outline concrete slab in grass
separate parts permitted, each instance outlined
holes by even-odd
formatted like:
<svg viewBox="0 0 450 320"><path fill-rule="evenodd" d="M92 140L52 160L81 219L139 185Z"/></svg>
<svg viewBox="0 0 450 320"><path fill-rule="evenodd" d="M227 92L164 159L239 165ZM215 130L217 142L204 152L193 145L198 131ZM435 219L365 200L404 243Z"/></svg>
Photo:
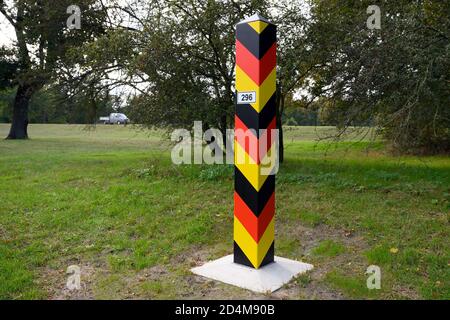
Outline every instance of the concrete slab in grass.
<svg viewBox="0 0 450 320"><path fill-rule="evenodd" d="M313 265L275 256L275 262L265 266L260 269L256 269L233 263L233 255L229 255L214 261L206 263L202 266L191 269L193 273L201 276L260 293L271 293L277 290L297 276L313 269Z"/></svg>

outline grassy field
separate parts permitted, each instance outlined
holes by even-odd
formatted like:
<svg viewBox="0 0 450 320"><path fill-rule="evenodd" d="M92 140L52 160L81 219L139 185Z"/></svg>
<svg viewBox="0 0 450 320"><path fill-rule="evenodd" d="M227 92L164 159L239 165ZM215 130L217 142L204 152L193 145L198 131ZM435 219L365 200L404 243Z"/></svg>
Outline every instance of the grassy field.
<svg viewBox="0 0 450 320"><path fill-rule="evenodd" d="M349 298L390 299L450 299L449 245L450 199L450 159L446 157L394 157L386 154L381 142L358 141L355 136L338 143L316 143L317 135L326 135L332 128L288 128L287 133L286 159L277 178L276 254L315 264L314 271L297 279L272 295L260 295L191 275L189 268L232 252L232 213L233 171L231 166L176 166L171 163L169 145L159 132L139 132L129 127L101 126L89 131L82 126L48 125L32 125L29 131L32 139L28 141L0 141L0 299L95 299L230 298L337 299ZM71 265L81 266L83 290L71 292L66 289L66 268ZM382 290L367 290L365 271L369 265L379 265L382 272ZM0 136L6 136L8 125L0 125Z"/></svg>

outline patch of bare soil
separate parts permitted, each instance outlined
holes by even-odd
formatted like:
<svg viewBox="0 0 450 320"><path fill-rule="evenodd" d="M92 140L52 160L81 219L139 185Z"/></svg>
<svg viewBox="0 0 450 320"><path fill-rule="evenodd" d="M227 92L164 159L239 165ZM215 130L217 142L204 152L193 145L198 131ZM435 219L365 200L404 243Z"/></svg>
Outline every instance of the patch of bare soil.
<svg viewBox="0 0 450 320"><path fill-rule="evenodd" d="M285 224L279 225L285 236L299 244L288 257L313 264L314 270L294 280L279 290L271 294L256 294L252 292L198 276L191 273L190 268L202 265L208 261L218 258L230 253L227 248L222 244L216 246L198 247L172 258L169 264L155 266L139 271L129 271L117 275L120 281L115 284L115 291L108 293L105 297L113 294L112 299L159 299L164 298L177 299L315 299L337 300L350 298L343 293L330 286L325 280L326 276L332 269L351 276L364 274L367 267L367 262L363 254L369 247L362 237L351 230L338 230L324 224L319 225L313 228L297 224ZM102 277L112 273L103 261L97 263L80 265L81 271L81 290L70 291L66 285L68 276L65 269L55 269L45 268L41 270L40 285L48 290L49 299L94 299L94 293L95 286ZM319 257L312 254L313 249L325 240L332 240L345 246L345 252L332 257ZM392 292L393 296L417 299L418 295L411 289L399 287L393 287Z"/></svg>
<svg viewBox="0 0 450 320"><path fill-rule="evenodd" d="M80 287L77 289L69 289L68 283L69 277L74 276L74 273L67 273L67 268L61 269L42 268L39 272L41 276L38 281L40 286L46 288L48 293L48 299L53 300L90 300L94 299L93 289L93 285L95 281L96 274L101 270L103 270L103 266L99 265L84 264L78 266L80 269Z"/></svg>
<svg viewBox="0 0 450 320"><path fill-rule="evenodd" d="M364 273L367 267L361 252L367 249L367 246L361 237L353 234L353 232L344 230L337 230L323 224L312 228L306 227L299 224L295 225L282 225L283 232L300 244L300 247L298 251L299 257L288 257L314 264L315 269L306 275L307 282L294 280L276 292L267 295L254 293L206 279L195 275L188 275L185 280L191 288L195 288L191 296L182 295L186 298L203 299L317 299L335 300L347 298L344 294L326 285L323 280L327 273L335 269L343 271L360 272ZM325 259L318 259L310 255L312 249L316 247L320 242L325 240L332 240L343 244L346 248L346 252L337 256ZM205 252L197 251L193 253L188 253L186 259L190 267L201 265L208 261L205 257L209 254ZM178 260L183 259L178 256Z"/></svg>
<svg viewBox="0 0 450 320"><path fill-rule="evenodd" d="M347 299L347 297L342 293L332 289L322 281L328 273L333 270L337 270L341 273L351 276L364 275L368 267L368 263L363 253L368 250L369 246L362 237L353 230L335 229L322 223L314 228L310 228L300 225L288 227L283 225L283 230L287 230L288 234L293 237L297 237L301 244L302 250L304 253L306 262L311 262L315 268L309 274L309 283L299 290L299 295L305 298L322 299ZM325 240L331 240L343 244L346 249L344 253L332 257L324 258L315 257L311 255L312 250L321 242ZM420 299L420 295L413 289L395 284L391 290L391 294L393 298L416 299ZM299 289L291 284L287 287L273 294L279 296L290 295Z"/></svg>
<svg viewBox="0 0 450 320"><path fill-rule="evenodd" d="M169 272L168 271L164 266L157 265L150 268L146 269L142 271L138 274L137 278L139 282L151 280L153 281L157 281L162 278L168 276Z"/></svg>
<svg viewBox="0 0 450 320"><path fill-rule="evenodd" d="M294 281L289 284L280 290L272 294L273 297L288 299L295 297L303 299L315 299L336 300L348 298L341 292L332 288L324 282L325 276L333 270L338 270L347 274L360 274L365 272L367 265L363 253L369 247L361 236L354 234L353 230L338 230L324 224L319 225L314 228L305 227L299 224L294 226L283 226L283 231L299 241L303 255L301 260L314 264L314 269L307 276L307 283L302 283L302 281ZM340 243L346 248L345 252L332 257L322 258L315 257L311 255L312 250L325 240L331 240L335 242Z"/></svg>
<svg viewBox="0 0 450 320"><path fill-rule="evenodd" d="M6 241L6 232L4 228L0 225L0 240L5 241Z"/></svg>

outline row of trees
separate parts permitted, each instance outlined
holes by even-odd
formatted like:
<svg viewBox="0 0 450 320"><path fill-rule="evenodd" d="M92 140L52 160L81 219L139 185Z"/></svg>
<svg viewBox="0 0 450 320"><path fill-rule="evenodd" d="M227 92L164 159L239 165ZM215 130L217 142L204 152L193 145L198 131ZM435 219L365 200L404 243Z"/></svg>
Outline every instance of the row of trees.
<svg viewBox="0 0 450 320"><path fill-rule="evenodd" d="M106 116L113 112L126 112L125 107L122 103L120 97L105 93L95 98L88 96L81 96L70 98L70 99L59 90L53 87L49 87L41 90L33 95L29 103L28 119L29 123L48 123L71 124L88 124L95 123L100 116ZM13 119L13 111L16 92L17 88L10 87L0 91L0 123L11 123Z"/></svg>
<svg viewBox="0 0 450 320"><path fill-rule="evenodd" d="M95 100L88 96L81 95L70 99L55 87L49 87L36 93L30 101L28 117L30 123L78 124L89 124L97 122L99 117L107 115L113 112L122 112L128 114L128 109L119 96L105 93L104 95L98 96ZM290 98L286 100L286 105L282 119L283 125L294 126L335 126L337 124L332 115L326 114L322 103L318 102L312 104L306 109L301 102ZM0 123L12 123L12 118L16 88L9 87L0 91ZM364 126L371 125L368 123L360 123L359 125Z"/></svg>
<svg viewBox="0 0 450 320"><path fill-rule="evenodd" d="M374 125L399 151L429 153L450 151L450 48L449 44L450 22L450 5L448 1L420 0L378 1L381 11L381 29L367 29L367 8L374 1L314 0L297 1L233 0L144 0L114 1L90 0L78 1L82 11L82 29L68 31L66 25L68 1L61 0L45 1L26 0L0 1L0 11L15 29L17 42L10 54L3 54L6 67L3 71L17 88L10 138L25 138L29 100L40 90L49 86L57 87L69 97L90 97L94 102L110 90L124 86L131 92L129 102L133 117L140 120L145 127L191 127L194 120L202 120L206 127L216 127L223 131L233 125L234 103L234 27L237 22L258 11L278 25L278 94L277 105L279 128L286 109L297 106L303 110L320 110L343 131L351 125Z"/></svg>

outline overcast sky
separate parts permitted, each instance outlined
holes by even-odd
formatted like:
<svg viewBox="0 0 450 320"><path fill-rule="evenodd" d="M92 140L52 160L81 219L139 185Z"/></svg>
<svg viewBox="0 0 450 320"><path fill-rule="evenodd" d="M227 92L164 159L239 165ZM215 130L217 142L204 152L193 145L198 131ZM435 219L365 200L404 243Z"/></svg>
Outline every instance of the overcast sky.
<svg viewBox="0 0 450 320"><path fill-rule="evenodd" d="M0 14L0 46L4 45L8 45L12 43L11 42L15 40L15 35L14 30L3 16L4 15Z"/></svg>

